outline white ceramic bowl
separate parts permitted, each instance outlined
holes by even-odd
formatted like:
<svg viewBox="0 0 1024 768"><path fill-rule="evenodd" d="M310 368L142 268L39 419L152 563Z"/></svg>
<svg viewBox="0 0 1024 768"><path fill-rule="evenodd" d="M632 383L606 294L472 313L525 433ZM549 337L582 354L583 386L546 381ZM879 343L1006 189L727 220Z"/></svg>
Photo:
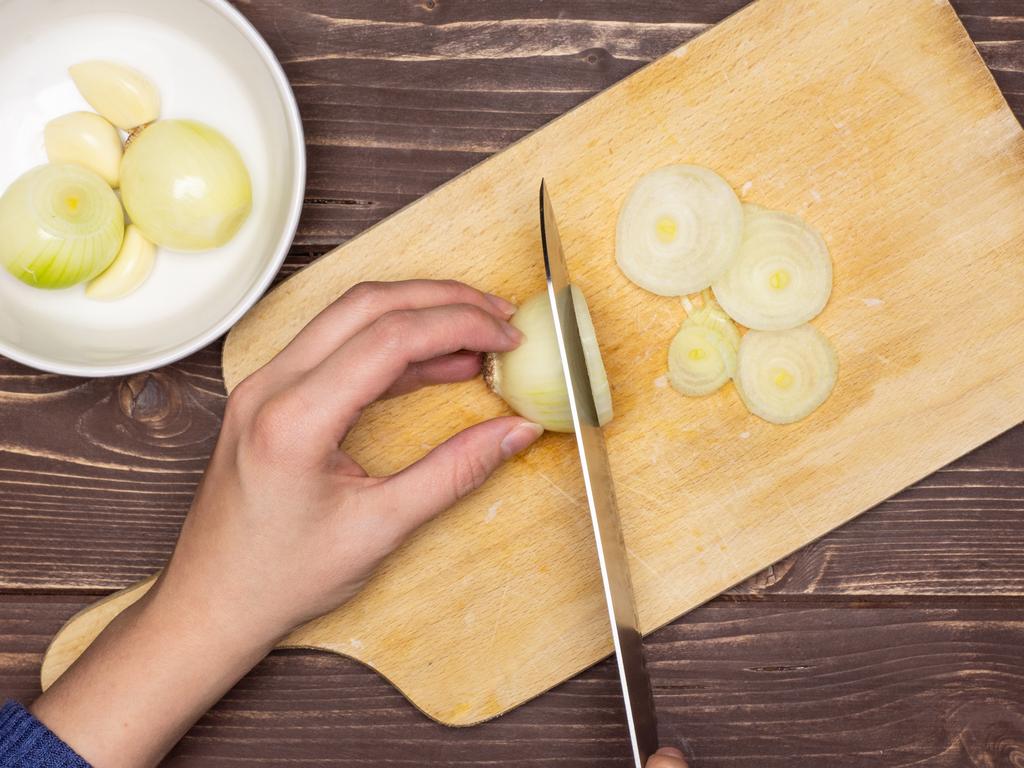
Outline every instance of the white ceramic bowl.
<svg viewBox="0 0 1024 768"><path fill-rule="evenodd" d="M162 366L197 351L227 331L265 291L285 257L297 227L305 186L305 146L299 112L286 77L268 45L242 15L223 0L0 0L0 191L30 167L46 162L42 136L44 124L60 114L88 108L66 72L70 64L99 57L132 65L150 77L162 93L162 116L199 119L221 130L240 149L253 181L253 210L240 232L225 247L198 255L159 250L156 269L141 289L119 301L107 303L86 300L82 285L56 292L30 288L0 269L0 354L45 371L82 376L123 375Z"/></svg>

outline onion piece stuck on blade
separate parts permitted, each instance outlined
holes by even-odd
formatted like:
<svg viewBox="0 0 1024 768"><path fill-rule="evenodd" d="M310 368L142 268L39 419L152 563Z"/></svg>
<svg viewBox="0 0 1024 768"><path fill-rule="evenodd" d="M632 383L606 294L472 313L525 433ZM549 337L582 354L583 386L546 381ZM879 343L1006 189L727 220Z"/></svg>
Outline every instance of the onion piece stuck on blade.
<svg viewBox="0 0 1024 768"><path fill-rule="evenodd" d="M769 422L777 424L788 424L799 421L808 416L826 400L836 383L838 367L835 351L827 338L811 325L804 325L781 331L751 331L743 336L739 349L737 368L734 380L743 401L752 413Z"/></svg>
<svg viewBox="0 0 1024 768"><path fill-rule="evenodd" d="M119 200L108 184L96 173L81 166L66 164L46 164L28 171L12 183L0 198L0 261L9 273L30 286L48 289L65 288L93 278L107 268L117 255L124 233L124 214Z"/></svg>
<svg viewBox="0 0 1024 768"><path fill-rule="evenodd" d="M659 295L676 296L698 292L706 288L726 271L738 254L743 228L743 209L735 193L723 178L709 169L694 165L670 165L651 172L640 178L627 196L618 218L616 240L616 257L619 266L627 277L640 287Z"/></svg>
<svg viewBox="0 0 1024 768"><path fill-rule="evenodd" d="M525 338L518 348L511 351L486 355L483 376L489 387L520 415L541 425L547 430L568 433L574 432L568 396L548 295L545 290L524 302L510 320L511 324L523 332ZM576 286L572 286L572 295L591 385L598 412L599 422L602 426L611 420L613 414L610 388L586 299Z"/></svg>
<svg viewBox="0 0 1024 768"><path fill-rule="evenodd" d="M743 239L736 259L722 277L713 283L714 296L728 314L739 323L754 330L786 330L810 321L823 310L831 294L832 282L832 262L827 246L819 233L794 215L745 204Z"/></svg>
<svg viewBox="0 0 1024 768"><path fill-rule="evenodd" d="M740 336L738 330L728 317L717 305L707 303L687 318L670 345L668 358L669 380L674 389L687 396L701 396L710 394L721 388L735 374Z"/></svg>

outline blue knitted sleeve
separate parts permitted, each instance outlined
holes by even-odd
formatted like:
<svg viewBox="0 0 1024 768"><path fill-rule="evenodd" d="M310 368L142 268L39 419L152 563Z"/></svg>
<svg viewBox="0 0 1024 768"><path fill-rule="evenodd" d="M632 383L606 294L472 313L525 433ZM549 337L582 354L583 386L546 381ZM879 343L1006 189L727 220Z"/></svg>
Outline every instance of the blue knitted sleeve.
<svg viewBox="0 0 1024 768"><path fill-rule="evenodd" d="M0 768L90 768L89 764L17 702L9 702L0 709Z"/></svg>

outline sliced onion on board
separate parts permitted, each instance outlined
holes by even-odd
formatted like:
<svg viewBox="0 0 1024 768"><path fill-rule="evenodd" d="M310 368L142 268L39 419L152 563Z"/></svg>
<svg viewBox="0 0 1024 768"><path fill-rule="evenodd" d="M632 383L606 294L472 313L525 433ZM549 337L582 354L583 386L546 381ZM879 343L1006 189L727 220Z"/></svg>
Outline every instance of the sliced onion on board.
<svg viewBox="0 0 1024 768"><path fill-rule="evenodd" d="M802 325L795 328L781 331L750 331L743 336L740 346L734 380L741 397L749 410L766 421L777 424L789 424L805 418L825 401L835 385L838 371L838 361L832 345L824 335L811 325Z"/></svg>
<svg viewBox="0 0 1024 768"><path fill-rule="evenodd" d="M738 256L725 273L712 284L715 298L732 318L746 327L757 330L785 330L808 322L820 313L828 301L832 286L832 262L825 242L819 233L796 216L745 203L743 237Z"/></svg>
<svg viewBox="0 0 1024 768"><path fill-rule="evenodd" d="M671 343L668 356L669 380L675 390L687 396L702 396L715 392L734 375L737 363L737 352L741 337L736 327L720 308L712 304L706 304L688 317Z"/></svg>
<svg viewBox="0 0 1024 768"><path fill-rule="evenodd" d="M640 178L627 196L619 214L616 239L616 259L624 274L640 287L659 295L677 296L702 291L724 273L738 253L743 230L743 210L735 192L723 178L709 169L694 165L670 165L651 172Z"/></svg>
<svg viewBox="0 0 1024 768"><path fill-rule="evenodd" d="M736 369L737 351L724 340L720 334L701 326L684 324L674 339L669 349L669 380L674 389L687 396L702 396L715 392L731 378Z"/></svg>

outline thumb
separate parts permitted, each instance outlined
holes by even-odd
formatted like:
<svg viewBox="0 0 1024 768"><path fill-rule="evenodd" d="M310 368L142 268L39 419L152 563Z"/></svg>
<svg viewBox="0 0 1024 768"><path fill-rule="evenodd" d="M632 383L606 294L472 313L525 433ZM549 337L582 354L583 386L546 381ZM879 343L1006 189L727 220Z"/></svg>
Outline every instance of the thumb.
<svg viewBox="0 0 1024 768"><path fill-rule="evenodd" d="M655 755L651 756L646 765L646 768L687 768L688 765L682 752L673 748L661 748Z"/></svg>
<svg viewBox="0 0 1024 768"><path fill-rule="evenodd" d="M381 487L390 501L384 508L399 510L395 523L404 529L399 533L404 536L439 514L482 485L503 462L526 448L538 439L544 430L540 425L518 417L504 417L481 423L460 432L435 448L420 460L388 479Z"/></svg>

